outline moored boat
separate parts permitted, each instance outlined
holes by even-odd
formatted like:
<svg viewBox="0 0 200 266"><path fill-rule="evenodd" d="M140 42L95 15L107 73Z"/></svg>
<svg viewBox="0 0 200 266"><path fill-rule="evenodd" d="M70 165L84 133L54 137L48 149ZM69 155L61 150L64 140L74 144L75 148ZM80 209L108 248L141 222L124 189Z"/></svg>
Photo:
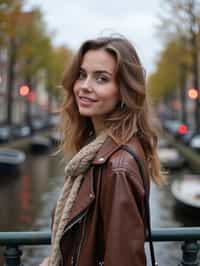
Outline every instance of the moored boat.
<svg viewBox="0 0 200 266"><path fill-rule="evenodd" d="M159 138L158 143L158 147L161 148L166 148L170 147L170 145L169 141L165 138Z"/></svg>
<svg viewBox="0 0 200 266"><path fill-rule="evenodd" d="M37 137L33 137L30 144L31 151L37 153L41 153L49 151L52 146L51 142L47 137L39 136L35 136Z"/></svg>
<svg viewBox="0 0 200 266"><path fill-rule="evenodd" d="M174 170L182 168L185 164L186 162L184 158L175 148L169 147L161 147L163 148L159 148L158 151L159 158L163 167L167 169Z"/></svg>
<svg viewBox="0 0 200 266"><path fill-rule="evenodd" d="M189 210L194 211L193 215L194 213L195 215L195 209L199 211L200 209L200 176L198 175L194 175L190 174L192 175L184 175L183 178L177 179L172 182L171 186L171 190L172 194L176 200L177 203L186 210Z"/></svg>
<svg viewBox="0 0 200 266"><path fill-rule="evenodd" d="M19 170L21 166L24 162L26 158L25 153L21 151L13 149L4 149L0 150L0 174L9 174L12 172Z"/></svg>

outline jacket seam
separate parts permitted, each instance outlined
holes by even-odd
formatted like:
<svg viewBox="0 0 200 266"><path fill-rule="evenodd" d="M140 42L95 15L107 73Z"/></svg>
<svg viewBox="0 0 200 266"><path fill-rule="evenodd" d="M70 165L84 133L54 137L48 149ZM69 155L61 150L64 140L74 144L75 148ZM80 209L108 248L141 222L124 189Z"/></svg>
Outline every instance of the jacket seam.
<svg viewBox="0 0 200 266"><path fill-rule="evenodd" d="M135 172L133 169L129 169L122 167L115 167L113 168L112 166L111 173L108 175L111 177L114 175L119 173L126 174L126 175L131 177L131 176L135 178L135 177L139 176L140 178L140 174L137 169Z"/></svg>

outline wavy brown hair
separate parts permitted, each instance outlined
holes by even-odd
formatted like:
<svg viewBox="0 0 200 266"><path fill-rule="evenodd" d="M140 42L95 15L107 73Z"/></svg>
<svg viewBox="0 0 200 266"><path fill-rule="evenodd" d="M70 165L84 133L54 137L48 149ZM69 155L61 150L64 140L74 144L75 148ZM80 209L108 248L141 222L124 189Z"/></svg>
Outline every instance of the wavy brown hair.
<svg viewBox="0 0 200 266"><path fill-rule="evenodd" d="M121 101L111 113L110 113L105 121L105 128L108 129L109 134L119 143L125 143L134 136L137 136L143 147L148 164L148 169L150 175L157 184L161 183L164 179L160 169L160 163L157 152L157 133L153 127L149 115L149 105L147 101L146 91L145 72L142 66L136 51L130 42L126 39L122 37L102 37L92 40L88 40L84 42L74 57L64 76L63 83L64 92L62 105L61 108L61 127L63 139L62 147L65 152L73 151L77 151L88 142L88 137L94 135L94 129L90 118L81 116L78 110L73 91L73 87L79 75L80 67L82 63L83 57L87 51L102 49L112 55L116 61L116 80L119 87L121 97Z"/></svg>

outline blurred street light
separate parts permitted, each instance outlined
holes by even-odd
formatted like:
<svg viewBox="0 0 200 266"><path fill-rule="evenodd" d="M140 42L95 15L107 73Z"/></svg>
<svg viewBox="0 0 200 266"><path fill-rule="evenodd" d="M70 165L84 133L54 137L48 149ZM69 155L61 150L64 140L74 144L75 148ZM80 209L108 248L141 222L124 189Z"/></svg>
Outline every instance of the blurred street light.
<svg viewBox="0 0 200 266"><path fill-rule="evenodd" d="M184 135L188 132L188 128L185 124L181 124L178 129L178 131L180 135Z"/></svg>
<svg viewBox="0 0 200 266"><path fill-rule="evenodd" d="M190 88L188 91L188 95L190 99L195 100L198 98L198 90L194 88Z"/></svg>
<svg viewBox="0 0 200 266"><path fill-rule="evenodd" d="M28 96L30 92L30 88L26 85L22 85L19 89L19 92L20 96Z"/></svg>

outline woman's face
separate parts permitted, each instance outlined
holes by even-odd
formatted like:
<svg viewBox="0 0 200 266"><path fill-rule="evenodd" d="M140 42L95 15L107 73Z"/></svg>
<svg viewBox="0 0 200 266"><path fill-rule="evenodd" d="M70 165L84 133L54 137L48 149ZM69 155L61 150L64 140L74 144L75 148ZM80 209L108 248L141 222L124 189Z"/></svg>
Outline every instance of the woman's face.
<svg viewBox="0 0 200 266"><path fill-rule="evenodd" d="M74 85L73 89L76 101L79 111L82 116L86 116L91 118L94 123L103 122L106 117L109 113L113 111L117 104L120 100L119 88L116 82L115 74L116 68L116 62L113 56L107 52L101 49L97 50L90 50L84 55L80 69L79 75Z"/></svg>

